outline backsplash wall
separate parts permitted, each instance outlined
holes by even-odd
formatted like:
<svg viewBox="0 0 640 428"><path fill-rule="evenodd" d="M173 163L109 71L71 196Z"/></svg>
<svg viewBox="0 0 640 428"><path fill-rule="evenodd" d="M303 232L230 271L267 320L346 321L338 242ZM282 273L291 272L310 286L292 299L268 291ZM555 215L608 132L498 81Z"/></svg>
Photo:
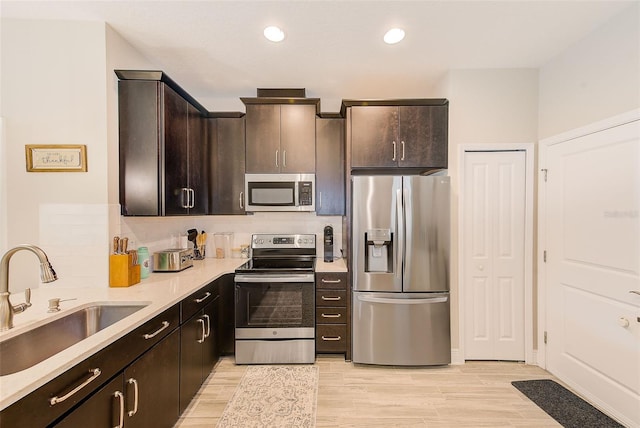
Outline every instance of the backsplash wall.
<svg viewBox="0 0 640 428"><path fill-rule="evenodd" d="M323 230L325 226L330 225L334 228L334 257L341 257L342 229L342 216L317 216L311 213L270 213L260 212L252 215L240 216L196 216L174 217L120 217L120 235L125 236L134 241L136 247L145 246L149 248L150 253L174 247L175 243L173 237L180 234L186 234L188 229L195 228L200 232L204 230L208 235L206 257L215 257L214 232L234 232L234 238L233 247L238 247L242 244L250 244L251 235L255 233L303 233L316 235L316 247L320 258L323 253Z"/></svg>

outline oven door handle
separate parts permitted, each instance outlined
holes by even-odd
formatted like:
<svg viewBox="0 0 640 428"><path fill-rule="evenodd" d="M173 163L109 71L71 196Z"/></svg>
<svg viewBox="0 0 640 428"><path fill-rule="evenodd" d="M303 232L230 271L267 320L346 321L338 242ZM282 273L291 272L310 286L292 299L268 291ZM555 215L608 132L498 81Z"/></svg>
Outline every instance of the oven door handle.
<svg viewBox="0 0 640 428"><path fill-rule="evenodd" d="M258 274L254 275L236 274L234 278L236 283L308 283L314 283L314 275L312 274Z"/></svg>

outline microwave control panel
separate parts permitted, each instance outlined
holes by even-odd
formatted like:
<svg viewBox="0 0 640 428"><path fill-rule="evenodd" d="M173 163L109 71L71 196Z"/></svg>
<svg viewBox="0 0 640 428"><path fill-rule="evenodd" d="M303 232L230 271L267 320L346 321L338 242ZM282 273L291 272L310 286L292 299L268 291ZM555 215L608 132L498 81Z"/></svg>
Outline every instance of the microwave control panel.
<svg viewBox="0 0 640 428"><path fill-rule="evenodd" d="M300 206L307 205L313 205L313 195L312 197L313 190L312 181L300 181L298 189L299 195L298 201Z"/></svg>

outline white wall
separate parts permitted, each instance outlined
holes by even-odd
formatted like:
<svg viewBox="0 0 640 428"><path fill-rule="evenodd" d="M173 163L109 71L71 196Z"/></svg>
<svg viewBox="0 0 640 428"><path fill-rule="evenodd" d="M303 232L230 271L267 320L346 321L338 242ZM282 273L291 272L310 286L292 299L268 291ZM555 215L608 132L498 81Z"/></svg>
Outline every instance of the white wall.
<svg viewBox="0 0 640 428"><path fill-rule="evenodd" d="M540 92L539 135L540 139L545 138L632 110L640 106L640 3L635 3L601 27L549 62L540 69Z"/></svg>
<svg viewBox="0 0 640 428"><path fill-rule="evenodd" d="M91 226L104 223L106 214L96 207L106 202L107 193L106 130L105 57L104 52L105 36L104 23L88 22L10 20L3 19L1 28L2 36L2 95L1 106L5 132L5 155L3 167L7 177L6 190L7 248L22 243L32 243L44 247L61 277L60 285L70 277L86 278L87 274L92 275L93 251L101 245L102 231ZM27 173L25 166L25 148L26 144L82 144L87 146L88 173ZM21 251L12 258L11 271L12 290L38 286L38 264L33 255Z"/></svg>
<svg viewBox="0 0 640 428"><path fill-rule="evenodd" d="M458 221L459 191L460 187L459 178L460 174L458 162L460 144L484 144L533 143L537 141L538 81L538 73L536 69L485 69L483 70L452 70L437 88L449 99L449 173L452 185L451 202L451 268L452 348L458 348L460 342L459 331L458 268L459 264L458 253L459 226Z"/></svg>

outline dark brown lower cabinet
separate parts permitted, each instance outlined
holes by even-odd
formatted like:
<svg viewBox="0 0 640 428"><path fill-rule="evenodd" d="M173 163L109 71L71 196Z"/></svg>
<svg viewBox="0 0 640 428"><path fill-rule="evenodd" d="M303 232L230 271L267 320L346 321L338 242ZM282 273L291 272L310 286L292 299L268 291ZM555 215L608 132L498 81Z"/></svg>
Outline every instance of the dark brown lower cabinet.
<svg viewBox="0 0 640 428"><path fill-rule="evenodd" d="M218 319L218 348L221 355L234 355L235 351L235 302L234 297L235 289L234 274L226 274L215 282L219 282L220 301Z"/></svg>
<svg viewBox="0 0 640 428"><path fill-rule="evenodd" d="M140 427L168 428L173 427L180 414L178 409L179 393L178 387L180 374L180 336L177 329L123 371L126 393L125 428Z"/></svg>
<svg viewBox="0 0 640 428"><path fill-rule="evenodd" d="M57 424L56 428L71 428L90 427L94 428L133 427L172 427L179 417L178 406L179 356L180 335L178 328L130 365Z"/></svg>
<svg viewBox="0 0 640 428"><path fill-rule="evenodd" d="M348 301L347 272L316 272L316 353L344 353L347 359L349 355L350 343L349 337L350 315Z"/></svg>
<svg viewBox="0 0 640 428"><path fill-rule="evenodd" d="M218 321L217 316L217 307L220 297L216 298L181 325L180 351L180 413L184 412L204 381L211 372L218 359L217 336Z"/></svg>

